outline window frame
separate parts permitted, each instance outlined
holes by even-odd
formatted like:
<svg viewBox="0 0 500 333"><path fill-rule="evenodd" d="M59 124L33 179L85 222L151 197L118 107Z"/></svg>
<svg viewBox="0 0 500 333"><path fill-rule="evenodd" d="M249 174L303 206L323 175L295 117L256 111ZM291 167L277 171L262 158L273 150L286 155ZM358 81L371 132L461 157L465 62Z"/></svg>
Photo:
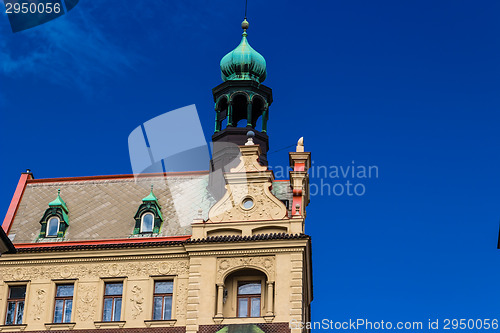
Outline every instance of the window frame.
<svg viewBox="0 0 500 333"><path fill-rule="evenodd" d="M57 283L55 286L54 307L53 312L52 323L58 324L63 323L69 323L73 322L71 320L73 316L74 295L75 289L75 283L73 282L64 282L60 283ZM57 296L57 291L58 287L63 286L71 286L69 285L73 286L73 289L72 296ZM56 322L55 320L56 308L57 304L56 306L58 300L63 300L63 310L62 317L60 322ZM68 300L71 300L71 304L70 317L69 321L65 321L65 313L66 305Z"/></svg>
<svg viewBox="0 0 500 333"><path fill-rule="evenodd" d="M173 278L171 279L159 279L153 280L153 297L152 302L153 300L152 309L152 319L155 320L172 320L173 317L174 299L175 282ZM157 293L155 292L156 288L156 283L158 283L159 282L171 282L172 284L172 293ZM155 298L158 297L162 297L161 319L156 319L154 318L155 310ZM171 301L170 318L166 319L164 317L165 301L165 297L167 297L169 296L171 297Z"/></svg>
<svg viewBox="0 0 500 333"><path fill-rule="evenodd" d="M236 281L236 318L258 318L262 316L262 311L263 289L262 280L244 280ZM261 288L260 294L250 294L240 295L239 290L240 286L249 283L260 284ZM251 300L258 297L259 301L259 311L258 316L251 316ZM247 316L240 316L240 299L244 299L243 298L247 299Z"/></svg>
<svg viewBox="0 0 500 333"><path fill-rule="evenodd" d="M4 321L4 325L8 326L12 326L23 325L26 306L26 296L28 292L28 288L27 284L14 284L12 285L8 285L7 296L6 298L7 302ZM11 289L17 287L24 287L25 289L24 294L24 298L11 298ZM7 322L9 307L9 303L12 303L10 302L15 302L15 307L14 318L13 322L9 324ZM23 302L23 309L21 317L21 322L17 324L17 318L18 304L19 302Z"/></svg>
<svg viewBox="0 0 500 333"><path fill-rule="evenodd" d="M148 212L144 212L141 216L141 221L139 233L144 234L148 234L153 233L155 226L155 215L150 211L146 211ZM144 217L147 215L151 215L152 217L151 231L143 231L144 219Z"/></svg>
<svg viewBox="0 0 500 333"><path fill-rule="evenodd" d="M103 299L102 316L102 322L120 322L122 317L123 305L123 298L125 286L125 284L123 280L112 280L108 281L104 281ZM109 284L121 284L122 286L122 290L120 295L106 295L106 285L108 285ZM106 299L112 299L111 316L111 320L105 320L104 316ZM119 299L117 298L121 299L120 312L120 318L116 319L115 316L115 299Z"/></svg>
<svg viewBox="0 0 500 333"><path fill-rule="evenodd" d="M46 228L45 237L48 238L57 238L60 230L60 227L61 221L59 217L55 215L52 215L48 217L46 221ZM56 220L57 218L57 230L55 235L49 235L50 223L51 220L55 218Z"/></svg>

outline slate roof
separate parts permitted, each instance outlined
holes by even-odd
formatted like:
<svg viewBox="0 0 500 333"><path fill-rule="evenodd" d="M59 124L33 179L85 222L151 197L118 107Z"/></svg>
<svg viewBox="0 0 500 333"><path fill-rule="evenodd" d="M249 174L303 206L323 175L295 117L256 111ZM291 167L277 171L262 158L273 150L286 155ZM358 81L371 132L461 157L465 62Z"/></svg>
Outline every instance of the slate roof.
<svg viewBox="0 0 500 333"><path fill-rule="evenodd" d="M61 188L61 196L66 203L69 211L69 226L63 241L76 241L83 240L127 238L131 236L135 223L134 215L153 184L155 193L161 206L164 219L162 230L158 236L167 236L190 235L192 220L198 216L198 210L202 209L202 216L206 218L210 207L215 203L206 188L208 183L208 172L177 175L173 174L165 177L161 174L136 179L132 176L121 178L85 177L75 180L68 179L30 180L27 184L16 215L13 221L9 234L14 243L28 243L37 241L40 230L40 221L49 203L57 197L57 190ZM55 239L46 239L52 243Z"/></svg>
<svg viewBox="0 0 500 333"><path fill-rule="evenodd" d="M28 180L26 187L10 229L9 236L13 243L28 243L41 242L122 239L142 236L132 234L135 223L134 216L144 197L150 193L151 185L162 209L164 221L159 237L191 235L191 223L198 215L198 210L202 210L202 218L207 219L209 209L215 202L207 189L209 172L187 172L185 173L159 174L153 174L134 179L133 175ZM56 198L58 188L69 210L69 226L63 239L38 239L40 231L40 221L49 203ZM276 180L273 184L272 192L281 200L292 200L292 195L289 182Z"/></svg>

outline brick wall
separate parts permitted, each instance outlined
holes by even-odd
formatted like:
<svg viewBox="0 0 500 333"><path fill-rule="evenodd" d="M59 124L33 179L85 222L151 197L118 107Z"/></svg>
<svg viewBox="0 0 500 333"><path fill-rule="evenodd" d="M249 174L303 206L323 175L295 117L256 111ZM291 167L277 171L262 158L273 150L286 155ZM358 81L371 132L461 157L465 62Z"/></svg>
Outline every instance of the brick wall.
<svg viewBox="0 0 500 333"><path fill-rule="evenodd" d="M185 327L159 327L155 328L127 328L105 329L98 329L64 330L57 330L56 333L137 333L185 333ZM44 333L48 332L44 330L42 331L23 331L26 333Z"/></svg>
<svg viewBox="0 0 500 333"><path fill-rule="evenodd" d="M266 333L290 333L291 331L289 325L289 323L261 323L259 324L254 324L257 326L261 329ZM198 333L214 333L228 325L199 325L199 329Z"/></svg>

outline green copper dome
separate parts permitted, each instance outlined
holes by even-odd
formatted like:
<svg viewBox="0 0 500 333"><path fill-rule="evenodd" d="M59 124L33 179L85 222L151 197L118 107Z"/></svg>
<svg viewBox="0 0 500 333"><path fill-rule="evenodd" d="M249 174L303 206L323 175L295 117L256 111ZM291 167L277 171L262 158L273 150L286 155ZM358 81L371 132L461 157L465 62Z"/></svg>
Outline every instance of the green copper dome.
<svg viewBox="0 0 500 333"><path fill-rule="evenodd" d="M263 56L253 49L249 44L246 37L247 37L246 29L248 28L248 23L245 19L241 25L244 30L240 44L232 51L225 55L220 62L221 74L223 81L234 80L253 80L262 83L265 79L267 74L266 69L266 62Z"/></svg>

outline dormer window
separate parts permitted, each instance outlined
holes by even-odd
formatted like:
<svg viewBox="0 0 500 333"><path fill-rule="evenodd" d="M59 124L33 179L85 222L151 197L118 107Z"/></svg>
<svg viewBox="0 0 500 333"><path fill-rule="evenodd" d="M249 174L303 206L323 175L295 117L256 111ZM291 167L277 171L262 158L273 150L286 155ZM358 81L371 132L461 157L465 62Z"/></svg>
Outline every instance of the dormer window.
<svg viewBox="0 0 500 333"><path fill-rule="evenodd" d="M53 216L51 217L50 217L47 223L46 237L57 237L59 229L60 221L58 217L57 216Z"/></svg>
<svg viewBox="0 0 500 333"><path fill-rule="evenodd" d="M161 207L156 196L154 195L153 190L153 186L151 186L151 191L149 195L142 199L142 203L139 207L134 217L136 221L135 226L133 232L134 235L141 234L159 234L160 232L163 221L163 219L161 211Z"/></svg>
<svg viewBox="0 0 500 333"><path fill-rule="evenodd" d="M141 233L152 233L153 231L154 216L151 212L147 212L142 215L141 222Z"/></svg>
<svg viewBox="0 0 500 333"><path fill-rule="evenodd" d="M41 228L40 232L39 239L46 238L63 238L67 229L69 225L69 219L68 215L69 211L64 201L60 195L60 190L58 190L58 194L56 199L48 204L49 208L45 212L41 220L40 219Z"/></svg>

